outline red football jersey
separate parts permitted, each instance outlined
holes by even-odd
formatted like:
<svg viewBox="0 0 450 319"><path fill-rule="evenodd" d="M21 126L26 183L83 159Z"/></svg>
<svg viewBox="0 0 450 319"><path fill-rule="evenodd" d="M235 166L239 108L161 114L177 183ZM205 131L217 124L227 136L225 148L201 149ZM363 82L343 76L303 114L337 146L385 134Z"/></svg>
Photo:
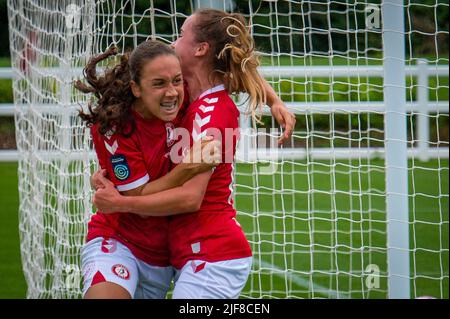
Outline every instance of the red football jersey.
<svg viewBox="0 0 450 319"><path fill-rule="evenodd" d="M233 206L232 196L233 192L233 180L234 158L237 140L239 136L238 126L239 112L235 104L231 99L223 86L218 86L204 93L186 109L180 125L191 133L191 144L207 135L213 135L216 139L221 138L223 148L222 153L224 162L215 169L210 180L199 212L177 215L170 218L169 239L172 265L179 269L183 267L187 261L197 259L213 262L232 259L248 257L252 255L250 247L240 226L236 220L236 211Z"/></svg>
<svg viewBox="0 0 450 319"><path fill-rule="evenodd" d="M168 171L170 161L168 155L169 146L173 143L172 123L166 123L157 119L147 120L137 113L133 111L136 127L134 133L129 137L117 134L99 135L97 124L92 127L91 132L99 163L102 168L107 170L108 177L116 186L119 191L124 191L134 189L150 181L165 175ZM168 217L142 217L138 215L129 213L122 213L104 214L98 211L91 219L88 225L88 233L87 240L102 236L116 239L128 247L136 257L150 264L157 266L169 266L168 237Z"/></svg>

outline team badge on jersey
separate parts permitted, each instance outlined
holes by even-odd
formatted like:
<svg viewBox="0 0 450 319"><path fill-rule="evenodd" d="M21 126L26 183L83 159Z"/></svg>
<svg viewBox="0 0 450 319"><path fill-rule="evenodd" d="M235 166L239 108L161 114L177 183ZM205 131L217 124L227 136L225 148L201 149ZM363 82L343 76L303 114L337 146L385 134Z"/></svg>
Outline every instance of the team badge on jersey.
<svg viewBox="0 0 450 319"><path fill-rule="evenodd" d="M124 265L120 264L117 264L112 267L112 272L119 277L123 279L128 280L130 276L130 274L128 270Z"/></svg>
<svg viewBox="0 0 450 319"><path fill-rule="evenodd" d="M126 160L125 156L123 155L118 154L111 157L110 159L115 176L118 180L122 181L127 179L130 175L130 169Z"/></svg>
<svg viewBox="0 0 450 319"><path fill-rule="evenodd" d="M172 122L168 122L164 125L166 126L167 140L167 147L169 147L173 145L175 141L174 134L174 130L175 128Z"/></svg>

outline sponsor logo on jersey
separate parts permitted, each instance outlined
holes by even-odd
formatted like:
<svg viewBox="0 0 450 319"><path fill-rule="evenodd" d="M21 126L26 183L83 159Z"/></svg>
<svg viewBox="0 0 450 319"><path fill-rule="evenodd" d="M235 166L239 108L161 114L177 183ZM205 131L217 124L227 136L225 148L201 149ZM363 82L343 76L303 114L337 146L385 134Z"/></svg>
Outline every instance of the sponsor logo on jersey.
<svg viewBox="0 0 450 319"><path fill-rule="evenodd" d="M118 154L120 155L115 155L110 158L110 159L115 176L118 180L122 181L127 179L130 175L130 169L126 160L125 156Z"/></svg>
<svg viewBox="0 0 450 319"><path fill-rule="evenodd" d="M107 253L112 253L116 251L117 247L117 241L113 239L103 239L101 249L102 252Z"/></svg>
<svg viewBox="0 0 450 319"><path fill-rule="evenodd" d="M107 131L104 135L107 139L110 139L114 134L114 132L115 128L113 129L111 129Z"/></svg>
<svg viewBox="0 0 450 319"><path fill-rule="evenodd" d="M174 131L175 128L173 123L172 122L168 122L165 124L167 136L166 143L167 141L167 147L168 147L172 146L175 142Z"/></svg>
<svg viewBox="0 0 450 319"><path fill-rule="evenodd" d="M112 267L112 272L117 276L123 279L128 280L130 277L130 273L127 268L123 265L121 264L117 264Z"/></svg>

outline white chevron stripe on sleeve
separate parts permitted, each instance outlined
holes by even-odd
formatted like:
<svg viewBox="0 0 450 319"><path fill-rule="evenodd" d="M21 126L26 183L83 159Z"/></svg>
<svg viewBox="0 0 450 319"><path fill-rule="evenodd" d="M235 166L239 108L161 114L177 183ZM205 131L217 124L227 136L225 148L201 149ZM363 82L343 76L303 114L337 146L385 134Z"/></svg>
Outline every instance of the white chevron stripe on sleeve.
<svg viewBox="0 0 450 319"><path fill-rule="evenodd" d="M204 98L206 99L202 100L209 104L217 103L218 102L218 98L214 98L210 99L208 98Z"/></svg>
<svg viewBox="0 0 450 319"><path fill-rule="evenodd" d="M194 126L192 133L192 135L194 142L200 141L199 140L206 136L207 131L206 130L202 132L198 133L195 127Z"/></svg>
<svg viewBox="0 0 450 319"><path fill-rule="evenodd" d="M200 128L205 125L209 123L211 119L211 115L207 116L208 117L202 118L197 112L195 116L195 121Z"/></svg>
<svg viewBox="0 0 450 319"><path fill-rule="evenodd" d="M202 104L199 108L203 113L207 113L213 111L215 107L214 105L209 107L207 107L203 105Z"/></svg>

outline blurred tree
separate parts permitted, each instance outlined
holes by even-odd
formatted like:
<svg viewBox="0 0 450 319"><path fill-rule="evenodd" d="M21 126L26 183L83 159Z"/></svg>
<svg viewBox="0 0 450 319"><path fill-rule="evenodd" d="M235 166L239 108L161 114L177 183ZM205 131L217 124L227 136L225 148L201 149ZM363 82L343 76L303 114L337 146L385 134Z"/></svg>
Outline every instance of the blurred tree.
<svg viewBox="0 0 450 319"><path fill-rule="evenodd" d="M273 48L278 51L301 55L307 52L326 55L330 52L337 53L342 52L349 54L358 47L381 48L381 37L375 34L369 35L367 43L357 43L366 40L360 31L350 35L339 30L360 30L364 28L365 15L363 2L315 1L278 1L278 2L255 0L246 1L236 0L234 10L246 14L259 8L258 15L253 16L253 23L260 25L255 28L255 37L258 47L269 53ZM415 30L407 35L407 55L414 57L424 55L448 58L449 46L448 42L449 18L448 1L440 0L405 0L405 25L408 30ZM194 1L180 1L154 0L154 4L159 12L171 12L175 9L178 14L174 25L172 19L158 19L155 26L158 33L166 35L167 40L171 41L175 39L174 29L180 26L184 20L183 15L191 14L191 5ZM0 43L9 43L7 9L7 0L0 0ZM149 5L149 0L136 0L134 12L148 15ZM138 27L138 32L149 35L151 31L150 21L142 20ZM114 1L118 10L125 3L124 13L132 13L131 1ZM0 56L9 56L9 45L1 45L0 50ZM349 19L347 11L356 12L356 16ZM291 27L301 31L292 32ZM377 0L370 3L381 3ZM126 45L133 45L127 41Z"/></svg>

